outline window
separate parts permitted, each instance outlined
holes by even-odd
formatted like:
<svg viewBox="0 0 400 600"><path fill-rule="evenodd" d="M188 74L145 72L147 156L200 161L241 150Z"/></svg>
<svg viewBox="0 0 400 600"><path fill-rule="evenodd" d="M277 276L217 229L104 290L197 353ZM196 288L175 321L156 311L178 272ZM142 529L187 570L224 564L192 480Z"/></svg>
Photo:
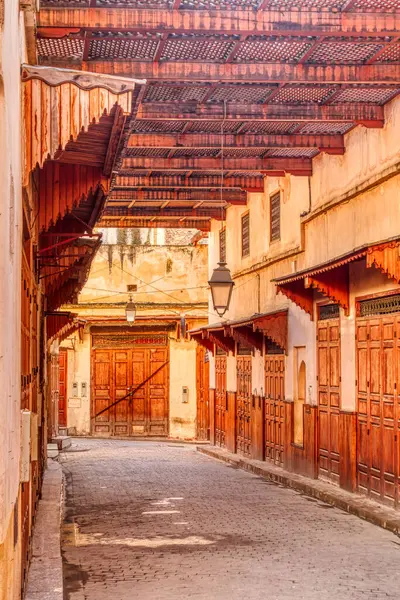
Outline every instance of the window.
<svg viewBox="0 0 400 600"><path fill-rule="evenodd" d="M250 253L250 240L249 213L248 213L244 215L243 214L241 223L242 229L242 257L247 257Z"/></svg>
<svg viewBox="0 0 400 600"><path fill-rule="evenodd" d="M227 262L226 259L226 231L225 229L221 229L219 233L219 258L220 262Z"/></svg>
<svg viewBox="0 0 400 600"><path fill-rule="evenodd" d="M270 197L270 242L275 241L280 239L281 232L280 229L280 192L278 192Z"/></svg>

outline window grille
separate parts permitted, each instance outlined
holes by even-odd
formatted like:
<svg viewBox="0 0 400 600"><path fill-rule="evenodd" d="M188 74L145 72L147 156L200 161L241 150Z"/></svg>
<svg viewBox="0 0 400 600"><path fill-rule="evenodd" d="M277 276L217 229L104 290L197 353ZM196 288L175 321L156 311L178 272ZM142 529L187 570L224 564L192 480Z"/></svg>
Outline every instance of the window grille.
<svg viewBox="0 0 400 600"><path fill-rule="evenodd" d="M359 316L381 315L388 314L396 312L400 312L400 294L394 295L362 301L359 302Z"/></svg>
<svg viewBox="0 0 400 600"><path fill-rule="evenodd" d="M219 231L219 246L220 262L227 262L226 257L226 231L227 230L223 229Z"/></svg>
<svg viewBox="0 0 400 600"><path fill-rule="evenodd" d="M340 314L339 305L337 304L330 304L328 305L324 305L319 307L319 320L325 320L339 318Z"/></svg>
<svg viewBox="0 0 400 600"><path fill-rule="evenodd" d="M267 338L266 339L266 354L270 355L283 354L284 354L284 352L282 348L271 340Z"/></svg>
<svg viewBox="0 0 400 600"><path fill-rule="evenodd" d="M216 355L222 356L222 355L226 356L226 351L223 350L223 349L216 345Z"/></svg>
<svg viewBox="0 0 400 600"><path fill-rule="evenodd" d="M251 355L252 353L252 347L243 343L239 342L237 344L237 355L242 355L240 356L247 355Z"/></svg>
<svg viewBox="0 0 400 600"><path fill-rule="evenodd" d="M273 241L279 240L281 236L281 226L280 222L281 218L280 193L279 192L270 197L270 240Z"/></svg>
<svg viewBox="0 0 400 600"><path fill-rule="evenodd" d="M250 253L250 230L249 217L249 213L248 213L244 215L243 214L241 223L242 225L242 257L247 257Z"/></svg>

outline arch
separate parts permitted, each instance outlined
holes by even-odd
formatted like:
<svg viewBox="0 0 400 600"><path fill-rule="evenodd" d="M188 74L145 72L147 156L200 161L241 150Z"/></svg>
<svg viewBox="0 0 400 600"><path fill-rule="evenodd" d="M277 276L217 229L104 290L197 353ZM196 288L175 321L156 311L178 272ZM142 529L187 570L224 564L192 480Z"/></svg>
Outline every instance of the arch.
<svg viewBox="0 0 400 600"><path fill-rule="evenodd" d="M293 440L296 445L303 446L304 442L304 407L306 396L306 366L304 361L302 360L298 370L297 379L297 391L294 403L293 437Z"/></svg>

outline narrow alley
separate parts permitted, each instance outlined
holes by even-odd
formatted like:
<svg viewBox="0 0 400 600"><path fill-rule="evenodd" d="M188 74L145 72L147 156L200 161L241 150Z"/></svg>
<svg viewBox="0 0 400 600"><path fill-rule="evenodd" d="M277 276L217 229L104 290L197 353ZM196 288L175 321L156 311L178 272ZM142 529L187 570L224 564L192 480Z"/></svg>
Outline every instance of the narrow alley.
<svg viewBox="0 0 400 600"><path fill-rule="evenodd" d="M394 535L337 509L199 454L194 445L163 442L75 439L70 450L60 456L66 480L66 500L63 545L65 592L67 600L130 600L134 598L148 598L154 600L184 599L211 600L261 599L376 600L399 597L400 573L400 542Z"/></svg>

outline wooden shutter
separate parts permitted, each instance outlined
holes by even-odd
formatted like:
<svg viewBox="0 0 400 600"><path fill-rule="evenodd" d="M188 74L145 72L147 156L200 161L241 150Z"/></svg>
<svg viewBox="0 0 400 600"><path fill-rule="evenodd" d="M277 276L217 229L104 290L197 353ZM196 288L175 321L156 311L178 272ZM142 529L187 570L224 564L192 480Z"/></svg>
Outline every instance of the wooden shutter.
<svg viewBox="0 0 400 600"><path fill-rule="evenodd" d="M280 192L279 192L270 197L270 241L280 240Z"/></svg>
<svg viewBox="0 0 400 600"><path fill-rule="evenodd" d="M249 217L249 213L248 213L242 216L242 257L248 256L250 253L250 236Z"/></svg>
<svg viewBox="0 0 400 600"><path fill-rule="evenodd" d="M219 246L220 262L226 262L226 231L227 230L223 229L219 231Z"/></svg>

